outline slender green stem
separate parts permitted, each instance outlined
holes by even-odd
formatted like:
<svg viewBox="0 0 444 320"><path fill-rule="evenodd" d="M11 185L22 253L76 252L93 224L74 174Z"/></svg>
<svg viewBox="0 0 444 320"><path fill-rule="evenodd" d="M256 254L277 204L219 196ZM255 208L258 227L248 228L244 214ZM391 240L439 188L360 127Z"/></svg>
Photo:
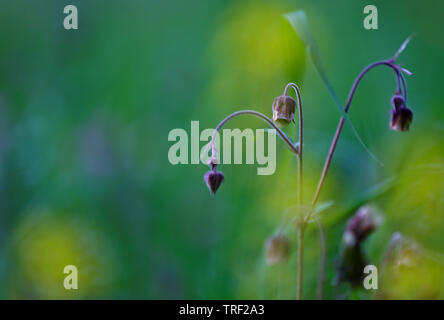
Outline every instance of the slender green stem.
<svg viewBox="0 0 444 320"><path fill-rule="evenodd" d="M298 230L298 276L297 274L298 280L297 295L297 299L300 300L302 299L303 277L303 250L304 232L305 228L301 226L300 226Z"/></svg>
<svg viewBox="0 0 444 320"><path fill-rule="evenodd" d="M317 299L322 301L323 297L323 289L325 281L325 270L326 260L325 262L326 256L326 244L325 233L324 228L322 223L319 219L317 223L319 234L320 256L320 261L318 278Z"/></svg>
<svg viewBox="0 0 444 320"><path fill-rule="evenodd" d="M303 152L303 121L302 102L300 90L297 85L293 83L289 83L285 88L284 95L287 95L290 87L293 87L296 93L298 102L299 131L298 140L299 144L298 161L298 201L299 205L302 205L303 199L303 161L302 156Z"/></svg>
<svg viewBox="0 0 444 320"><path fill-rule="evenodd" d="M293 83L289 83L285 88L284 95L287 95L290 87L294 89L296 93L298 101L299 125L299 133L298 137L299 145L299 151L297 155L298 161L298 200L300 221L302 221L303 213L303 157L303 121L302 102L300 90L298 86ZM304 227L302 223L298 223L298 254L297 293L297 298L298 300L302 299L303 283L303 241Z"/></svg>
<svg viewBox="0 0 444 320"><path fill-rule="evenodd" d="M289 88L292 87L295 89L298 99L299 121L299 135L298 172L298 187L299 191L298 196L298 202L300 206L300 210L299 214L301 218L298 223L298 284L297 295L298 299L302 299L303 275L303 254L304 236L306 225L303 220L303 216L304 212L302 211L303 197L303 180L302 159L303 151L302 153L303 143L303 122L302 105L299 88L293 83L289 83L284 90L284 95L287 95ZM325 256L326 246L325 233L321 220L317 224L319 232L320 256L320 263L318 281L317 297L320 301L323 297L323 287L325 280Z"/></svg>

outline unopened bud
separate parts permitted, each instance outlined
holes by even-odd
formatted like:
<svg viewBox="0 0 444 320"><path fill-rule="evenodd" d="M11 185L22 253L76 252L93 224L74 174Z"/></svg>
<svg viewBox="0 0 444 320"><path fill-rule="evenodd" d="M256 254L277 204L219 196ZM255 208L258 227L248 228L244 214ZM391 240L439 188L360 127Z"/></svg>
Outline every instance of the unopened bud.
<svg viewBox="0 0 444 320"><path fill-rule="evenodd" d="M413 114L412 110L405 105L405 100L403 96L399 95L394 95L391 102L393 106L392 111L392 115L390 123L390 129L398 131L408 131L411 123L413 119Z"/></svg>
<svg viewBox="0 0 444 320"><path fill-rule="evenodd" d="M291 96L283 95L278 97L274 100L272 109L273 111L273 120L279 125L277 126L283 127L290 123L294 118L295 114L296 102Z"/></svg>
<svg viewBox="0 0 444 320"><path fill-rule="evenodd" d="M368 264L368 260L362 245L364 240L379 226L381 218L374 211L370 206L363 206L357 211L353 217L349 219L343 238L343 244L341 251L336 278L336 283L347 282L355 286L362 284L363 274L364 267Z"/></svg>
<svg viewBox="0 0 444 320"><path fill-rule="evenodd" d="M209 189L211 194L214 195L222 183L224 179L224 177L223 173L216 170L216 166L214 165L211 171L209 171L204 175L204 179Z"/></svg>
<svg viewBox="0 0 444 320"><path fill-rule="evenodd" d="M345 245L349 247L353 247L360 244L380 225L381 219L374 211L370 206L362 206L356 213L348 222L344 236L344 241Z"/></svg>

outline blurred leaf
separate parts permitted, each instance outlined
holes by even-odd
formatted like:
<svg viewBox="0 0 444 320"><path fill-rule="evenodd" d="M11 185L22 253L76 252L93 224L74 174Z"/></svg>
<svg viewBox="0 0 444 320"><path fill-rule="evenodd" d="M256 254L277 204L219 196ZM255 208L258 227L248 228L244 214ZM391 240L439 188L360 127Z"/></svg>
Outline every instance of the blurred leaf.
<svg viewBox="0 0 444 320"><path fill-rule="evenodd" d="M329 208L333 205L334 201L330 200L330 201L319 203L316 207L313 213L314 214L320 213L321 212Z"/></svg>
<svg viewBox="0 0 444 320"><path fill-rule="evenodd" d="M285 16L307 47L308 52L318 73L342 116L350 126L354 134L359 142L368 154L377 162L381 165L382 164L363 142L344 109L327 75L327 73L323 65L318 48L308 23L307 17L304 11L300 10L284 15Z"/></svg>
<svg viewBox="0 0 444 320"><path fill-rule="evenodd" d="M326 210L332 206L334 202L334 201L330 200L332 201L328 201L317 204L313 212L310 217L309 221L308 222L310 223L318 221L320 217L320 213Z"/></svg>

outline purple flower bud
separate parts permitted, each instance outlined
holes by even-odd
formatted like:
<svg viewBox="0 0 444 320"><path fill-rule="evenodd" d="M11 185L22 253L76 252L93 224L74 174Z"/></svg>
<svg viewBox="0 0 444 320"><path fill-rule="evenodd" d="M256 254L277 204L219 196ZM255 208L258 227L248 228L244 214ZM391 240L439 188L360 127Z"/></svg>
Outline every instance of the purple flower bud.
<svg viewBox="0 0 444 320"><path fill-rule="evenodd" d="M224 179L224 177L223 173L216 170L216 166L214 166L212 170L207 172L204 176L204 179L212 195L214 195L222 183Z"/></svg>
<svg viewBox="0 0 444 320"><path fill-rule="evenodd" d="M342 282L348 282L354 286L362 285L363 273L364 267L368 264L368 260L362 246L363 242L380 224L380 217L374 213L374 210L368 206L362 206L353 217L349 219L343 238L343 244L341 251L336 278L335 282L338 284Z"/></svg>
<svg viewBox="0 0 444 320"><path fill-rule="evenodd" d="M373 211L371 207L367 206L362 206L356 213L348 222L344 236L344 241L345 245L349 247L353 247L360 244L379 226L380 222L380 217L376 215Z"/></svg>
<svg viewBox="0 0 444 320"><path fill-rule="evenodd" d="M277 264L283 262L287 261L290 253L290 243L286 236L279 234L270 237L267 241L266 248L266 260L269 265Z"/></svg>
<svg viewBox="0 0 444 320"><path fill-rule="evenodd" d="M293 98L289 96L284 95L278 97L274 100L272 109L273 111L273 120L281 127L285 126L290 123L294 119L295 113L296 102Z"/></svg>
<svg viewBox="0 0 444 320"><path fill-rule="evenodd" d="M394 95L392 98L392 106L393 104L392 112L392 116L390 124L390 128L394 130L401 131L408 131L413 118L413 114L412 110L405 106L405 101L403 96L399 95Z"/></svg>
<svg viewBox="0 0 444 320"><path fill-rule="evenodd" d="M390 128L394 130L401 131L408 131L413 118L413 114L412 110L407 107L402 107L397 110L392 110L392 116L390 124Z"/></svg>

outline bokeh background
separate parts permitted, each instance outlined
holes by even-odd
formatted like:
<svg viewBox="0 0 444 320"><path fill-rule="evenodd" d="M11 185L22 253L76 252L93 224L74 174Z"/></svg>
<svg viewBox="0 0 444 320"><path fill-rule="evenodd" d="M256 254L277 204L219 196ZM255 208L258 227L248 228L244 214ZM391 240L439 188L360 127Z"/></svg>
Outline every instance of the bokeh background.
<svg viewBox="0 0 444 320"><path fill-rule="evenodd" d="M373 61L390 57L409 34L417 33L398 61L415 74L407 78L408 104L416 113L409 133L389 131L390 99L396 89L392 72L381 67L368 74L359 88L349 115L367 145L385 165L381 167L367 155L346 125L320 201L335 201L322 215L327 235L327 263L325 298L375 298L372 292L333 285L346 221L360 205L370 203L384 221L364 245L370 262L380 265L392 234L398 231L416 243L422 257L408 260L406 269L385 281L384 298L443 298L444 160L444 101L443 92L444 44L442 40L444 1L372 1L379 11L379 31L368 31L362 27L364 1L257 0L253 1L192 0L188 1L0 1L0 299L100 298L123 299L244 299L267 298L294 299L296 294L296 235L291 225L284 229L293 246L289 262L269 267L264 260L265 241L282 226L284 214L296 202L296 160L278 140L277 169L273 176L257 176L255 165L221 165L226 180L215 197L211 197L203 181L206 165L170 165L168 133L176 127L190 131L190 120L200 120L200 129L213 128L227 114L248 106L271 116L271 103L289 81L299 83L303 93L305 120L305 194L308 202L312 195L340 115L315 71L302 43L283 16L286 12L305 9L328 73L343 102L359 70ZM319 245L315 226L310 226L306 234L304 298L315 298L319 260ZM63 7L69 3L78 6L79 30L69 32L63 28ZM63 288L63 268L72 263L79 269L79 289L68 291ZM263 122L245 117L233 121L226 127L263 128ZM294 136L295 127L286 131Z"/></svg>

